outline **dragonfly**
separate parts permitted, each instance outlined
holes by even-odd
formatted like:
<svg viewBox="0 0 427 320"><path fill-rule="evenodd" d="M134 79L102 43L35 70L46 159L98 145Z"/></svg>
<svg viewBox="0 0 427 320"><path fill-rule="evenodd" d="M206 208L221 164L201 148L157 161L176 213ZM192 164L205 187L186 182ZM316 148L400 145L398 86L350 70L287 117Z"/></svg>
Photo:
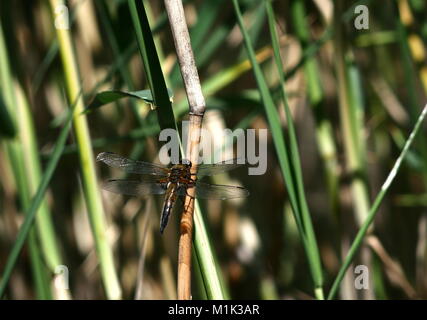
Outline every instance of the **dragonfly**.
<svg viewBox="0 0 427 320"><path fill-rule="evenodd" d="M103 162L109 166L120 169L127 173L142 175L137 179L110 179L104 183L103 189L114 193L134 196L161 195L165 194L165 197L160 220L160 233L162 234L167 225L171 213L178 197L188 195L187 189L191 188L195 188L195 197L203 199L218 199L222 200L240 198L249 196L249 192L245 187L214 184L198 181L204 177L209 176L229 171L236 168L241 165L234 160L221 162L214 164L202 164L198 165L196 174L191 173L191 169L192 165L190 161L184 159L181 163L173 165L171 167L142 161L138 161L126 158L114 153L108 152L103 152L97 155L97 161Z"/></svg>

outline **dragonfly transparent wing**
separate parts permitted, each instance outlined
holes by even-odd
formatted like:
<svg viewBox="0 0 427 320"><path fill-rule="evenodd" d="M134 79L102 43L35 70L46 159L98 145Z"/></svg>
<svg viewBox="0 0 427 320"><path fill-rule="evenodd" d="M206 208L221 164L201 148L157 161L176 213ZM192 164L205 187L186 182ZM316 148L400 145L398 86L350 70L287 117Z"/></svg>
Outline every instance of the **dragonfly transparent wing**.
<svg viewBox="0 0 427 320"><path fill-rule="evenodd" d="M196 198L207 199L214 199L223 200L230 199L241 198L249 196L249 191L242 187L236 186L222 185L212 184L196 181L196 187L195 194ZM185 196L186 194L186 190L187 189L183 188L178 189L178 194Z"/></svg>
<svg viewBox="0 0 427 320"><path fill-rule="evenodd" d="M240 160L242 159L231 159L233 160L229 160L213 164L201 164L197 166L197 178L201 178L205 176L210 176L229 171L234 169L242 165L244 165L240 163L239 165L238 160L242 161Z"/></svg>
<svg viewBox="0 0 427 320"><path fill-rule="evenodd" d="M166 192L166 188L162 184L155 181L143 181L139 180L119 179L112 179L104 183L103 189L114 193L127 195L134 196L146 196L152 194L163 194Z"/></svg>
<svg viewBox="0 0 427 320"><path fill-rule="evenodd" d="M146 162L133 160L125 158L117 154L109 152L103 152L97 155L97 161L101 161L110 166L121 169L128 173L167 176L168 171L167 167Z"/></svg>

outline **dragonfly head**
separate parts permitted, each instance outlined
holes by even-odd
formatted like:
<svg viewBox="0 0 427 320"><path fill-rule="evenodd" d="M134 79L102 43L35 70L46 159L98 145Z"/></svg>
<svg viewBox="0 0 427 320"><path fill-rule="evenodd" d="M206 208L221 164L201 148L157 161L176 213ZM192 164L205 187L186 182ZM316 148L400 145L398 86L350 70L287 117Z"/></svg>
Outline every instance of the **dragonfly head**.
<svg viewBox="0 0 427 320"><path fill-rule="evenodd" d="M182 159L182 164L186 166L191 168L192 164L190 160L186 159Z"/></svg>

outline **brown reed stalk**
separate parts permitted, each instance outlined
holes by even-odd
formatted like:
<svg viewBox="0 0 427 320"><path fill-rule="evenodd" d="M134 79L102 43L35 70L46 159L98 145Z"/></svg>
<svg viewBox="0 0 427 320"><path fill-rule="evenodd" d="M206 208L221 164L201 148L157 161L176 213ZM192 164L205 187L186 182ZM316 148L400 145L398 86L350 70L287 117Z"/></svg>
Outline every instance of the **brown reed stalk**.
<svg viewBox="0 0 427 320"><path fill-rule="evenodd" d="M192 163L191 172L195 175L197 171L201 128L203 116L205 111L205 100L203 95L191 45L183 7L181 0L165 0L165 4L171 28L181 72L183 79L189 105L189 127L187 143L186 156ZM191 299L191 256L193 228L194 198L195 192L195 188L189 188L184 203L184 209L181 217L178 262L178 278L177 295L179 300L187 300Z"/></svg>

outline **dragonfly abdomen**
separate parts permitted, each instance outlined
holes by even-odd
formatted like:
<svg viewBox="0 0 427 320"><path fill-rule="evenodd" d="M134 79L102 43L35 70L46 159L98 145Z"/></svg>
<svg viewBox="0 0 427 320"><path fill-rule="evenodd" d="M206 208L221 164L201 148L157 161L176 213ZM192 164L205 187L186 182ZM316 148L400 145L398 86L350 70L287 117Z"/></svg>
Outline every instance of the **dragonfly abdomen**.
<svg viewBox="0 0 427 320"><path fill-rule="evenodd" d="M177 195L176 194L177 185L173 183L169 183L167 189L163 207L160 220L160 233L162 234L167 225L169 218L170 215L175 203Z"/></svg>

